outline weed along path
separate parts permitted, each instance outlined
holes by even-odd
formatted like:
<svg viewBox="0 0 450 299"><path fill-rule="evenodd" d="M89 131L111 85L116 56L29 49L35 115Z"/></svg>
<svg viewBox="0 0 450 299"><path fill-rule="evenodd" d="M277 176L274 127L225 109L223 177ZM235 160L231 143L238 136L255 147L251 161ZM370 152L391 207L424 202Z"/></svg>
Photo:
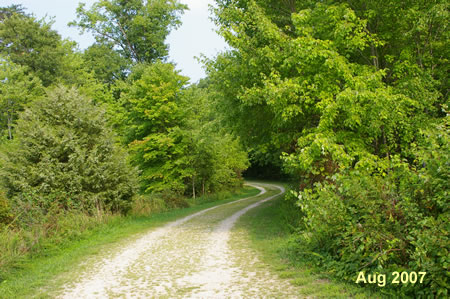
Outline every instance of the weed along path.
<svg viewBox="0 0 450 299"><path fill-rule="evenodd" d="M213 207L183 218L147 233L117 248L113 248L101 256L100 260L87 262L81 273L71 282L64 285L55 297L61 298L233 298L268 297L284 298L297 297L298 291L287 280L279 278L259 261L256 253L247 248L233 247L230 243L235 241L232 228L238 218L251 209L284 193L284 187L266 184L251 184L261 192L256 196Z"/></svg>

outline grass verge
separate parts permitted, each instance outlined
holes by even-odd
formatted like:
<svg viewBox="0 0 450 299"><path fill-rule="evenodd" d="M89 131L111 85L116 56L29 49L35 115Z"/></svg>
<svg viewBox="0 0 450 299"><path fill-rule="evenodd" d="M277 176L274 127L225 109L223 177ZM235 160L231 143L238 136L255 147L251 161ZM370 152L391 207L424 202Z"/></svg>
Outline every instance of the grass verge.
<svg viewBox="0 0 450 299"><path fill-rule="evenodd" d="M160 226L166 223L208 208L258 194L260 190L250 187L244 187L241 191L229 197L225 200L210 201L206 199L202 202L197 201L194 206L191 202L191 207L183 209L178 209L167 212L137 217L114 217L94 228L80 233L77 239L64 243L60 246L45 248L41 251L32 255L26 255L7 269L3 269L3 280L0 284L0 298L47 298L54 288L63 283L59 277L65 277L81 262L86 259L100 254L106 249L119 243L125 239L132 238L152 228Z"/></svg>
<svg viewBox="0 0 450 299"><path fill-rule="evenodd" d="M279 277L289 279L291 283L300 287L300 292L299 297L326 298L380 298L381 296L373 292L351 284L333 280L330 276L322 273L320 269L306 262L300 261L296 257L289 245L292 234L292 227L289 223L291 222L293 210L289 203L285 202L281 196L249 211L239 219L236 228L240 229L244 229L249 240L249 246L260 254L259 258L264 263L270 266L274 271L278 273Z"/></svg>

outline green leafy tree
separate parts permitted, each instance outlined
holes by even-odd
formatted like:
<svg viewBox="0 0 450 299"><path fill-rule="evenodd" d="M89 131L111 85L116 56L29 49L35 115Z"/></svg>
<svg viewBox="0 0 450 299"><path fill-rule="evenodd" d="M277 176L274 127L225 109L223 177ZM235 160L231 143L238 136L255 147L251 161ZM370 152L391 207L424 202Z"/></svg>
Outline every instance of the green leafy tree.
<svg viewBox="0 0 450 299"><path fill-rule="evenodd" d="M292 174L311 184L332 175L341 168L346 168L366 159L388 158L395 153L406 159L412 159L408 145L416 139L419 128L432 116L437 115L435 107L442 103L443 98L426 72L415 65L405 65L400 57L391 55L398 65L403 64L403 71L390 78L389 70L383 69L372 60L359 61L360 54L383 46L388 41L381 40L378 33L368 30L368 21L359 17L347 3L333 3L329 4L305 2L297 7L302 9L291 17L292 28L287 32L272 21L272 14L256 1L239 1L233 4L219 6L216 11L222 34L234 49L222 55L209 65L214 69L210 74L221 94L221 108L243 140L260 160L267 159L266 152L287 153L284 164ZM444 40L446 35L440 34L439 39ZM255 114L250 120L246 115Z"/></svg>
<svg viewBox="0 0 450 299"><path fill-rule="evenodd" d="M92 32L99 44L115 45L122 56L130 61L141 63L145 62L149 63L166 57L168 53L168 47L165 43L165 39L172 29L180 25L179 17L187 7L181 4L176 0L151 0L147 1L139 0L124 1L120 0L103 0L95 2L91 9L85 9L85 4L81 3L77 10L78 21L72 22L71 25L79 27L82 32L86 30Z"/></svg>
<svg viewBox="0 0 450 299"><path fill-rule="evenodd" d="M231 189L238 186L242 183L241 174L248 166L248 159L246 151L244 151L238 139L227 133L219 121L220 116L214 108L213 101L215 93L208 87L208 83L205 84L193 85L184 91L182 98L182 105L184 113L183 121L183 128L188 144L188 151L186 154L189 158L189 168L191 173L192 193L193 197L200 191L204 194L208 192L214 192L226 189ZM190 192L189 187L186 191Z"/></svg>
<svg viewBox="0 0 450 299"><path fill-rule="evenodd" d="M183 181L187 174L186 166L188 162L185 156L186 148L180 127L182 120L182 115L179 96L188 79L178 74L173 65L160 62L150 65L138 65L133 69L121 94L119 112L122 116L122 133L125 143L130 145L134 164L138 166L142 172L141 178L145 192L171 190L181 193L185 190Z"/></svg>
<svg viewBox="0 0 450 299"><path fill-rule="evenodd" d="M241 184L241 173L248 165L246 152L242 150L238 141L222 131L216 120L216 115L211 104L211 96L206 89L194 87L186 88L187 78L182 76L175 70L173 65L159 62L151 65L137 65L133 70L122 88L119 104L116 108L117 122L124 138L124 142L129 145L134 164L140 168L143 192L157 192L172 191L177 193L195 196L200 192L204 193L233 188Z"/></svg>
<svg viewBox="0 0 450 299"><path fill-rule="evenodd" d="M293 197L304 217L300 244L309 244L300 251L319 251L325 259L318 261L342 278L354 281L354 273L359 269L390 272L425 267L434 273L423 285L406 286L399 291L404 295L446 295L448 287L445 271L447 247L434 238L426 238L424 233L418 233L417 223L425 216L429 235L437 232L432 223L441 229L449 211L442 206L442 179L449 174L443 153L448 146L446 134L441 132L443 119L448 114L447 103L448 43L448 1L403 1L368 2L364 1L280 1L275 6L274 1L241 0L235 1L217 1L216 18L220 31L232 49L207 62L210 78L218 92L217 106L229 124L251 150L253 160L270 160L268 153L281 158L283 169L295 179L296 185ZM422 180L424 172L432 182L433 188ZM438 137L428 137L430 129L439 131ZM436 163L424 162L430 157L437 157ZM441 231L442 240L448 240L448 233ZM416 188L423 191L422 196L411 191ZM444 267L436 266L439 259ZM294 8L289 12L283 8Z"/></svg>
<svg viewBox="0 0 450 299"><path fill-rule="evenodd" d="M104 83L111 84L117 80L124 79L126 75L126 71L129 66L128 61L121 56L114 50L112 45L102 44L96 43L86 49L83 53L82 60L83 58L83 66L86 70L94 72L95 76L99 81Z"/></svg>
<svg viewBox="0 0 450 299"><path fill-rule="evenodd" d="M24 14L22 10L14 10L8 9L9 13L4 14L0 22L0 52L3 56L7 56L15 63L27 67L29 71L41 79L44 86L47 86L57 81L57 79L63 71L63 66L62 61L67 52L64 48L59 34L51 28L52 22L48 23L43 20L37 20L35 17Z"/></svg>
<svg viewBox="0 0 450 299"><path fill-rule="evenodd" d="M7 7L1 7L0 10L0 21L2 21L7 18L10 17L15 14L18 14L26 16L25 9L22 5L18 4L20 5L11 5Z"/></svg>
<svg viewBox="0 0 450 299"><path fill-rule="evenodd" d="M13 128L17 120L17 114L24 109L25 105L29 104L33 100L43 93L42 87L39 79L31 75L27 75L26 68L15 64L8 59L0 57L0 132L2 132L2 138L4 138L3 133L6 132L5 136L11 140L13 137Z"/></svg>
<svg viewBox="0 0 450 299"><path fill-rule="evenodd" d="M59 87L48 93L47 97L36 101L22 113L16 129L16 137L11 146L13 150L7 152L0 173L1 180L7 191L7 196L16 207L31 200L32 205L46 210L55 205L65 209L80 209L86 211L102 210L126 212L129 208L135 189L135 170L128 166L127 154L114 143L114 135L106 123L103 111L73 89Z"/></svg>

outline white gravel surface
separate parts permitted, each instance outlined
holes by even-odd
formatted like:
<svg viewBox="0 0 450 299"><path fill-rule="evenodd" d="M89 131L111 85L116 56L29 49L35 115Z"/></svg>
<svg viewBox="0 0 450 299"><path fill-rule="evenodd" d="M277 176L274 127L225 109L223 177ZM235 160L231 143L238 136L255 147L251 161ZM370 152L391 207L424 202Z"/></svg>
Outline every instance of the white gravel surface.
<svg viewBox="0 0 450 299"><path fill-rule="evenodd" d="M295 297L296 289L286 280L280 279L258 260L256 253L246 247L231 248L230 239L233 233L232 228L238 218L251 209L280 195L266 196L266 188L278 188L283 194L285 189L279 185L253 185L261 191L259 195L210 208L183 218L154 230L116 250L107 253L98 262L90 262L87 270L80 274L76 280L65 285L58 298L284 298ZM240 239L236 234L232 239Z"/></svg>

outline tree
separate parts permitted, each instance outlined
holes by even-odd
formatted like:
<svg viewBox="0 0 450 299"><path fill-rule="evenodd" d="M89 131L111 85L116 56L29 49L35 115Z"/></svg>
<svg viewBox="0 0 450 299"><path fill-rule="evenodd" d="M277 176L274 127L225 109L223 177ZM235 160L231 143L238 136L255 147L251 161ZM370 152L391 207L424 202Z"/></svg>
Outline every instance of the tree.
<svg viewBox="0 0 450 299"><path fill-rule="evenodd" d="M215 192L227 189L232 189L238 186L242 183L241 174L248 166L248 159L246 151L244 151L238 139L229 134L220 123L220 115L214 108L213 102L215 94L209 87L208 82L204 81L197 85L192 85L183 92L182 105L184 113L183 120L183 129L188 147L187 155L189 160L189 168L191 175L192 194L193 198L200 189L203 195L208 192ZM190 193L189 187L186 192Z"/></svg>
<svg viewBox="0 0 450 299"><path fill-rule="evenodd" d="M164 59L168 53L168 47L165 43L165 39L172 29L180 25L179 17L187 7L181 4L176 0L148 0L150 1L136 0L127 1L119 0L100 0L93 5L91 9L85 9L85 4L81 3L77 9L77 13L78 21L73 21L70 25L79 27L83 33L86 30L92 32L99 44L113 45L118 48L119 52L124 58L137 63L149 62L154 62L159 59Z"/></svg>
<svg viewBox="0 0 450 299"><path fill-rule="evenodd" d="M31 72L35 75L40 78L44 86L48 86L56 80L64 70L62 62L67 52L63 45L60 35L55 31L51 29L52 22L48 23L43 20L37 20L32 16L24 14L22 9L4 9L10 13L4 13L0 23L0 52L3 56L7 56L14 63L27 67L27 71Z"/></svg>
<svg viewBox="0 0 450 299"><path fill-rule="evenodd" d="M28 104L42 94L43 90L39 79L31 75L26 75L26 68L15 64L8 59L0 57L0 127L0 132L6 129L7 131L7 138L11 140L13 137L13 126L15 125L17 118L17 114L24 109L25 105Z"/></svg>
<svg viewBox="0 0 450 299"><path fill-rule="evenodd" d="M92 104L90 100L82 96L74 89L59 87L48 93L47 97L37 100L21 114L16 130L16 137L12 145L14 150L6 152L6 161L2 162L0 178L7 191L8 198L16 205L31 199L33 205L46 210L55 205L65 209L78 209L86 211L114 211L127 212L135 191L135 170L128 166L126 153L114 143L114 136L110 128L106 124L103 111Z"/></svg>
<svg viewBox="0 0 450 299"><path fill-rule="evenodd" d="M97 79L106 84L112 84L117 80L124 79L126 75L126 71L129 67L128 61L121 56L113 49L113 45L101 44L96 43L87 48L84 52L82 57L83 61L83 67L89 71L93 71Z"/></svg>
<svg viewBox="0 0 450 299"><path fill-rule="evenodd" d="M250 149L253 159L264 160L270 158L266 153L279 156L284 170L292 177L296 185L291 197L301 209L302 217L301 252L314 251L334 262L327 264L331 271L348 280L354 279L354 270L365 264L366 270L390 272L403 268L425 267L434 273L423 286L412 286L401 291L403 295L446 295L448 287L444 267L436 266L447 262L448 248L441 250L442 244L438 239L424 237L434 234L448 216L448 209L442 205L442 182L448 175L448 167L442 154L448 147L448 136L442 132L448 110L447 83L448 15L448 1L368 1L277 1L239 0L235 1L217 0L216 21L231 49L208 63L208 74L218 92L218 110L223 111L228 123ZM425 226L416 224L422 219L429 233L418 232ZM428 137L430 130L439 132L438 137ZM436 157L436 163L425 162L430 157ZM289 14L285 9L290 3L293 8ZM445 231L441 238L449 240ZM426 284L428 292L420 290Z"/></svg>
<svg viewBox="0 0 450 299"><path fill-rule="evenodd" d="M142 188L144 192L163 192L168 191L195 196L200 189L203 193L233 188L241 183L240 174L248 165L246 152L242 150L237 139L221 130L215 119L213 107L210 103L211 97L207 90L195 87L184 88L188 78L182 76L175 70L173 65L158 62L151 65L137 65L133 70L122 89L119 105L116 109L118 118L125 144L129 145L133 163L140 168Z"/></svg>
<svg viewBox="0 0 450 299"><path fill-rule="evenodd" d="M11 5L7 7L1 7L0 10L0 21L2 21L7 18L11 17L12 15L17 14L26 16L30 16L25 13L25 9L22 5L18 4L20 5Z"/></svg>
<svg viewBox="0 0 450 299"><path fill-rule="evenodd" d="M182 114L179 96L188 79L182 76L175 70L173 65L157 62L151 65L144 64L135 66L124 87L119 102L120 107L118 111L122 115L122 134L125 144L129 145L134 165L138 166L142 172L141 176L142 188L147 192L155 191L172 190L180 193L184 192L183 179L187 176L186 169L187 161L185 155L186 147L180 126L182 122Z"/></svg>
<svg viewBox="0 0 450 299"><path fill-rule="evenodd" d="M294 154L285 165L296 165L289 170L304 168L308 173L313 167L316 179L323 178L324 162L334 164L332 172L341 167L350 167L366 156L387 157L397 152L405 158L411 159L407 145L415 139L419 128L429 116L424 111L436 116L435 108L442 98L429 76L414 65L406 64L400 58L396 61L403 71L396 73L394 83L389 77L388 71L375 66L371 60L363 64L356 57L362 52L382 46L385 42L367 29L367 21L361 18L346 4L303 3L299 12L292 15L291 22L293 26L287 33L271 20L271 15L255 1L239 1L233 4L221 6L216 12L223 36L234 49L218 57L215 61L210 63L211 77L222 94L220 104L229 121L245 142L260 159L268 158L263 154L277 148L275 154ZM309 180L307 176L296 172L298 176ZM250 120L246 115L255 114Z"/></svg>

